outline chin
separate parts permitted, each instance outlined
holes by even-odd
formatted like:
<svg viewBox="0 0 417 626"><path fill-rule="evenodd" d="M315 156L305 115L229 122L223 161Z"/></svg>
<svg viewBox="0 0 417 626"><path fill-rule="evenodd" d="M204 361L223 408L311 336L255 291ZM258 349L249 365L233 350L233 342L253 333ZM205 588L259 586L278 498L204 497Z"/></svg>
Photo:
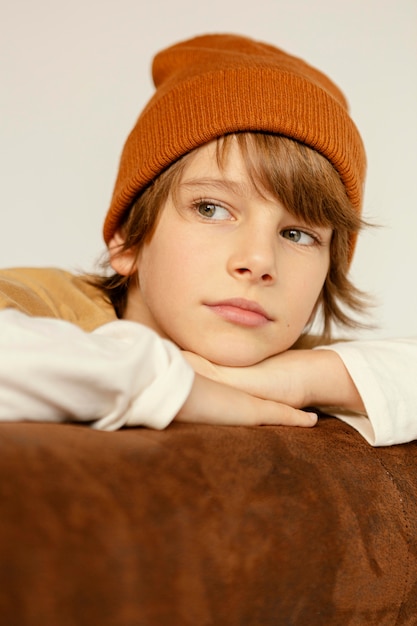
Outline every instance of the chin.
<svg viewBox="0 0 417 626"><path fill-rule="evenodd" d="M231 357L232 358L209 359L214 364L226 367L247 367L255 365L265 360L264 358L248 359L238 359Z"/></svg>
<svg viewBox="0 0 417 626"><path fill-rule="evenodd" d="M289 349L291 344L286 342L278 342L274 345L269 342L259 342L243 340L241 338L233 340L229 337L218 337L214 338L209 334L206 338L202 337L203 341L199 341L197 337L191 342L187 336L187 341L181 342L176 342L181 349L192 352L217 365L231 367L247 367L255 365L270 357L274 356Z"/></svg>
<svg viewBox="0 0 417 626"><path fill-rule="evenodd" d="M211 347L206 350L201 349L196 351L198 354L213 363L221 366L234 367L248 367L261 362L277 352L271 353L268 351L248 351L247 346L243 348L239 348L234 350L229 348L226 351L224 347L215 348Z"/></svg>

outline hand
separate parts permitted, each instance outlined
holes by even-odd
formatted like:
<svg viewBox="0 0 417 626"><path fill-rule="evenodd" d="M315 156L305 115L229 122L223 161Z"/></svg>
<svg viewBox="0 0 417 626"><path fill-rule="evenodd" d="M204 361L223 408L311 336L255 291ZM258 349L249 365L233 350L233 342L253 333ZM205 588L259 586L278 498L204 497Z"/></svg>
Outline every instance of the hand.
<svg viewBox="0 0 417 626"><path fill-rule="evenodd" d="M242 390L254 396L282 403L297 408L309 406L337 408L357 412L366 412L362 400L342 360L335 351L327 350L291 350L269 358L255 365L244 367L228 367L216 365L193 353L183 352L184 356L196 371L207 377Z"/></svg>
<svg viewBox="0 0 417 626"><path fill-rule="evenodd" d="M208 424L256 426L261 425L286 425L310 427L315 425L317 421L317 416L271 400L265 400L254 396L228 385L217 382L203 376L196 374L192 389L187 400L176 417L176 421Z"/></svg>

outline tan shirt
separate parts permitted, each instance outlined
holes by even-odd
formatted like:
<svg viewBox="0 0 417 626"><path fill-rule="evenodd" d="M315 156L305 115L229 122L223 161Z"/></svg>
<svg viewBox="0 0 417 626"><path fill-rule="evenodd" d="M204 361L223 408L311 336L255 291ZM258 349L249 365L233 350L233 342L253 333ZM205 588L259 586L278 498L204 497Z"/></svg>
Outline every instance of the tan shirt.
<svg viewBox="0 0 417 626"><path fill-rule="evenodd" d="M104 297L100 290L88 283L84 277L75 275L63 270L52 268L14 268L0 271L0 309L11 308L16 309L29 316L56 318L72 322L84 330L90 332L102 325L117 319L115 312L111 304L106 302Z"/></svg>

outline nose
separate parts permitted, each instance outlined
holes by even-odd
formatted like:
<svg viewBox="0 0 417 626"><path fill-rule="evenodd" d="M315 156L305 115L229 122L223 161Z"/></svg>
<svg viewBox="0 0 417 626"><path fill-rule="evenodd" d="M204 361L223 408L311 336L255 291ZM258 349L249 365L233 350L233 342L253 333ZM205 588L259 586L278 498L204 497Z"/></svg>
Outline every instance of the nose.
<svg viewBox="0 0 417 626"><path fill-rule="evenodd" d="M265 284L273 284L277 278L276 247L276 234L272 233L270 228L242 229L237 235L228 262L228 272L236 278L246 280L252 282L261 282Z"/></svg>

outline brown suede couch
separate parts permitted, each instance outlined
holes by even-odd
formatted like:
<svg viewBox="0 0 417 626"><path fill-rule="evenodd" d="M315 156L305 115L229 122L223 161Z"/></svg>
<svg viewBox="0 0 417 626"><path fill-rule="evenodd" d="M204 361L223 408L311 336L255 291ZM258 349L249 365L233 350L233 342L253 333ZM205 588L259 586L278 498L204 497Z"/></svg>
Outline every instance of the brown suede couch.
<svg viewBox="0 0 417 626"><path fill-rule="evenodd" d="M333 418L323 417L313 430L283 427L216 427L175 424L162 432L138 428L111 433L96 432L85 426L19 423L0 423L0 626L412 626L417 624L417 443L373 450L354 430Z"/></svg>

